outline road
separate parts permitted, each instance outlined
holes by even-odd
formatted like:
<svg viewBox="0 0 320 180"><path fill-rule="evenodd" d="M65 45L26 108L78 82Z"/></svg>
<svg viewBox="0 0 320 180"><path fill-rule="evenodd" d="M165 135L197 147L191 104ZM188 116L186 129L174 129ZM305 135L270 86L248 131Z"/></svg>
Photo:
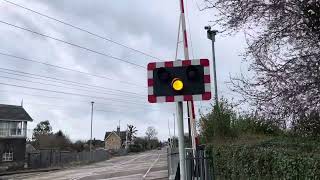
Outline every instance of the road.
<svg viewBox="0 0 320 180"><path fill-rule="evenodd" d="M167 170L167 156L164 150L154 150L138 154L118 157L115 157L109 160L84 166L80 166L61 170L57 171L36 173L22 174L13 175L2 177L0 179L11 180L9 179L26 180L140 180L144 179L148 180L155 179L168 179Z"/></svg>

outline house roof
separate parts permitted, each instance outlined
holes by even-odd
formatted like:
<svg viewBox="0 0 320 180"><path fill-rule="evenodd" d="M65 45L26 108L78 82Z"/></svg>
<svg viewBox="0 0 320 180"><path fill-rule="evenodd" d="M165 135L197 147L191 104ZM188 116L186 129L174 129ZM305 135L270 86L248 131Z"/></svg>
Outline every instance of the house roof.
<svg viewBox="0 0 320 180"><path fill-rule="evenodd" d="M34 152L37 150L30 144L26 144L26 152L29 153Z"/></svg>
<svg viewBox="0 0 320 180"><path fill-rule="evenodd" d="M103 139L107 139L107 138L111 133L115 133L116 134L120 137L122 141L125 141L126 139L126 131L120 131L120 133L119 135L116 131L112 131L110 132L106 132L105 134L105 138Z"/></svg>
<svg viewBox="0 0 320 180"><path fill-rule="evenodd" d="M21 120L32 121L32 119L29 114L25 111L25 109L21 106L8 105L0 104L0 121L3 120Z"/></svg>
<svg viewBox="0 0 320 180"><path fill-rule="evenodd" d="M112 132L108 133L110 134L105 138L105 140L109 138L112 134L116 135L119 139L121 137L114 131Z"/></svg>

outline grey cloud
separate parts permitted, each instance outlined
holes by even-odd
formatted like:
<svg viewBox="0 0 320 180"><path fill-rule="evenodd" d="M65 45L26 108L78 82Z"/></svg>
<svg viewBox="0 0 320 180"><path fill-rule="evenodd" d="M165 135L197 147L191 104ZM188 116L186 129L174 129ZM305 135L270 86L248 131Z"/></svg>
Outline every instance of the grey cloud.
<svg viewBox="0 0 320 180"><path fill-rule="evenodd" d="M25 1L17 2L34 9L103 35L119 42L132 45L137 49L145 51L160 57L166 57L165 61L174 57L179 7L177 2L171 0L145 1L109 1L43 0L30 3ZM91 100L97 101L94 108L119 112L94 112L94 137L102 139L106 130L110 131L115 129L120 119L122 128L128 123L133 124L139 129L139 135L143 136L148 125L157 127L160 139L166 139L168 135L167 121L172 118L172 114L175 110L175 104L163 104L151 105L147 103L146 96L140 100L133 98L127 103L80 97L9 87L0 86L1 88L12 92L5 93L3 103L19 103L24 97L27 109L35 120L28 128L32 129L39 121L49 119L55 130L61 129L68 134L73 140L80 139L88 139L89 135L90 105ZM6 36L1 36L0 51L4 50L9 53L28 58L41 60L53 64L60 65L70 68L77 68L92 73L111 77L117 80L127 81L146 86L146 71L124 63L120 63L114 60L54 41L0 25L0 33ZM140 64L144 66L153 59L102 40L47 19L9 5L10 13L0 14L6 20L55 37L78 44ZM0 56L0 66L33 73L46 75L73 81L146 94L146 89L142 87L136 87L100 78L96 78L72 72L64 71ZM236 72L239 64L238 51L243 50L242 36L217 39L217 51L219 80L225 81L227 74ZM202 27L211 19L207 13L200 14L193 10L190 16L193 45L197 58L211 57L211 48ZM15 80L9 83L22 85L98 96L120 98L125 99L129 96L120 95L116 97L100 93L86 92L65 88L58 88L28 83L22 83ZM63 97L65 100L43 98L15 93L13 91L18 91L31 94ZM142 110L143 106L156 111ZM130 101L134 103L140 102L144 105L130 104ZM37 104L48 104L52 106L38 105ZM0 82L5 82L1 78Z"/></svg>

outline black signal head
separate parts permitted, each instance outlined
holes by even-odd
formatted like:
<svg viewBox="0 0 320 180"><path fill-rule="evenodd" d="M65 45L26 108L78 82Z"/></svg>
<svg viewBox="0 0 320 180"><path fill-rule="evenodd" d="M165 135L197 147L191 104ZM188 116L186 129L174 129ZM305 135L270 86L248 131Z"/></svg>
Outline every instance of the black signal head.
<svg viewBox="0 0 320 180"><path fill-rule="evenodd" d="M186 72L188 80L193 81L194 81L198 80L200 75L199 76L199 72L198 69L194 66L190 65L186 70Z"/></svg>
<svg viewBox="0 0 320 180"><path fill-rule="evenodd" d="M159 68L157 75L159 79L160 80L164 82L168 82L171 78L171 76L170 72L169 72L164 68Z"/></svg>

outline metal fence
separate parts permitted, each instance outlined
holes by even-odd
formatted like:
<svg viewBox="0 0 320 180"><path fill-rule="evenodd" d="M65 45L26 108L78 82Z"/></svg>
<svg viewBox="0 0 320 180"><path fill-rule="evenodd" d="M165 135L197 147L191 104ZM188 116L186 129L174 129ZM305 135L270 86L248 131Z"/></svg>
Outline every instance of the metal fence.
<svg viewBox="0 0 320 180"><path fill-rule="evenodd" d="M207 154L205 150L198 150L194 152L192 149L186 149L186 174L187 180L212 180L214 179L213 168L213 158ZM195 156L194 154L195 152Z"/></svg>
<svg viewBox="0 0 320 180"><path fill-rule="evenodd" d="M72 164L72 163L77 164L102 161L109 159L110 155L109 154L106 150L97 150L90 152L71 152L67 151L47 150L42 150L38 152L27 153L27 162L28 168L40 168L57 167L66 166Z"/></svg>
<svg viewBox="0 0 320 180"><path fill-rule="evenodd" d="M179 162L179 153L177 148L168 148L167 151L167 155L168 171L168 176L170 180L176 179L175 178L177 173Z"/></svg>
<svg viewBox="0 0 320 180"><path fill-rule="evenodd" d="M192 149L186 149L186 158L185 156L186 162L186 176L187 180L214 180L213 163L213 158L207 154L205 150L198 150L194 152L193 151ZM174 149L168 148L167 152L168 158L168 175L170 180L176 180L180 179L179 162L179 156L178 149Z"/></svg>

